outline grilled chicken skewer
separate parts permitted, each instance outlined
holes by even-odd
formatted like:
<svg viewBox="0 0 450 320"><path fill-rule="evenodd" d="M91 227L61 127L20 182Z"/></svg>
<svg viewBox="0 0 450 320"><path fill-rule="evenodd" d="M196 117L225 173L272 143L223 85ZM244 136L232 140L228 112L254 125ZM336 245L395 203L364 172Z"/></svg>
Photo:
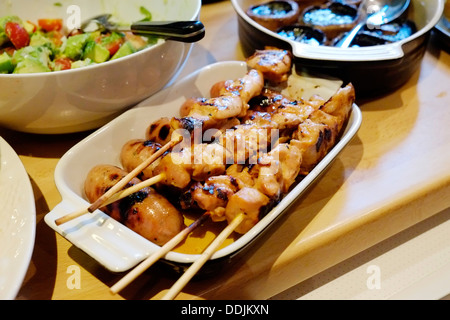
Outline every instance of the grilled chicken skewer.
<svg viewBox="0 0 450 320"><path fill-rule="evenodd" d="M291 67L290 55L272 49L266 56L261 52L247 63L253 67L247 75L240 79L218 83L211 88L211 98L192 98L181 107L181 118L163 118L150 125L145 140L135 140L125 145L122 151L121 160L127 170L135 170L140 163L161 149L177 129L187 129L190 138L198 129L202 133L207 129L217 129L214 143L205 143L203 139L191 141L163 156L138 174L143 180L158 175L165 177L159 184L172 186L184 191L181 204L188 208L196 206L206 212L202 217L209 216L215 221L228 220L227 232L218 236L222 238L231 232L245 233L259 221L264 213L268 211L288 192L298 175L307 174L311 169L335 143L348 116L354 97L353 87L349 85L327 102L318 98L310 101L295 101L276 92L263 88L260 79L276 82L284 81ZM240 153L229 147L229 141L254 141L251 136L265 128L263 148L250 145ZM196 155L203 155L210 160L208 164L192 162ZM176 285L168 296L172 297L187 283L185 279L181 285ZM216 248L206 249L205 256L208 260ZM282 133L274 142L272 133L275 129ZM198 269L206 260L202 259L195 265ZM241 154L244 160L242 164L236 161ZM188 279L193 275L194 271L188 273ZM258 157L252 157L256 149ZM250 159L257 160L250 165Z"/></svg>
<svg viewBox="0 0 450 320"><path fill-rule="evenodd" d="M240 123L237 118L246 116L249 106L249 101L256 96L260 94L264 87L265 80L276 82L280 82L285 81L290 73L292 66L292 55L287 51L274 48L267 48L269 50L259 51L247 60L250 70L242 77L237 79L220 81L212 86L210 90L210 94L211 98L192 98L187 100L180 108L180 118L161 118L150 125L146 134L146 139L165 145L170 139L171 133L177 129L187 129L192 131L193 127L202 125L204 131L211 127L222 129L230 128L235 125Z"/></svg>
<svg viewBox="0 0 450 320"><path fill-rule="evenodd" d="M170 141L173 132L180 129L192 132L199 129L201 133L209 129L214 128L219 130L228 128L240 123L236 118L244 116L248 109L248 101L253 97L260 93L264 85L264 79L260 71L252 69L244 76L229 83L226 88L222 86L225 82L220 82L221 86L216 85L211 88L211 98L195 97L186 100L180 108L180 117L176 117L170 118L164 117L153 122L148 128L146 135L147 139L163 145Z"/></svg>
<svg viewBox="0 0 450 320"><path fill-rule="evenodd" d="M260 71L252 70L241 79L236 80L232 86L228 86L233 90L225 90L221 96L212 98L208 103L201 102L194 104L187 103L182 109L186 116L185 120L189 119L190 121L185 121L177 119L171 119L173 125L168 127L166 122L154 124L160 128L159 133L157 137L153 137L155 142L161 142L164 146L165 150L160 150L150 158L148 158L126 176L87 208L87 212L93 212L100 207L111 197L129 183L139 172L143 170L159 157L159 156L179 142L171 139L173 136L172 131L177 128L185 128L186 122L193 124L200 123L209 125L221 123L226 126L226 123L234 120L233 117L239 115L244 114L248 106L248 100L255 94L261 90L264 84L264 80ZM76 218L85 213L85 209L69 214L57 220L58 225ZM206 110L210 116L205 119ZM198 120L192 116L199 116Z"/></svg>
<svg viewBox="0 0 450 320"><path fill-rule="evenodd" d="M259 71L263 74L264 78L271 82L275 84L280 83L286 81L288 77L291 72L292 66L292 55L289 51L276 48L272 47L267 47L263 50L256 50L254 54L248 58L246 60L248 66Z"/></svg>
<svg viewBox="0 0 450 320"><path fill-rule="evenodd" d="M354 98L354 90L352 86L348 85L337 92L331 99L320 106L313 108L309 105L299 105L286 98L271 94L271 98L264 99L263 105L258 107L265 108L265 114L263 118L249 120L246 124L235 126L235 130L228 131L219 139L219 143L197 145L200 155L204 151L207 156L202 163L194 163L191 148L183 149L181 153L169 154L162 158L156 169L145 178L164 172L169 178L162 182L176 187L182 190L190 186L189 190L183 194L181 203L184 208L190 208L194 202L202 209L209 212L213 220L232 220L233 214L226 214L226 208L229 198L244 187L255 187L259 192L273 200L288 192L289 188L294 182L298 174L306 175L327 153L336 142L344 124L348 117ZM259 126L263 120L269 132L274 128L278 128L282 125L290 128L286 131L291 135L283 137L290 142L276 144L266 136L261 139L252 139L253 144L248 142L248 136L262 136L257 132L265 126ZM230 162L229 148L221 148L229 144L223 141L231 140L236 143L236 139L246 140L244 144L245 148L238 150ZM294 119L299 112L304 116L304 109L308 110L307 117L299 123ZM253 165L251 170L239 169L238 164ZM250 150L255 151L257 162L249 162L249 157L253 154ZM205 161L212 158L214 154L220 154L214 161ZM261 153L261 146L272 151ZM295 120L278 123L281 118ZM187 161L182 163L174 159L181 159L185 156ZM129 154L134 156L140 153L133 150ZM257 222L255 211L251 220ZM281 113L293 113L286 116ZM126 159L127 155L122 155L122 159ZM235 179L231 180L226 175L231 176ZM241 232L245 233L247 229L243 228ZM277 118L273 115L283 115ZM241 158L244 162L237 162ZM247 224L252 227L252 222Z"/></svg>
<svg viewBox="0 0 450 320"><path fill-rule="evenodd" d="M137 233L158 245L163 245L181 231L184 227L184 219L181 213L164 197L151 187L147 187L121 200L114 202L103 207L103 211L116 220L122 223ZM87 176L84 187L86 196L90 202L94 202L112 187L121 179L129 173L118 167L110 165L98 165L91 169ZM137 178L133 178L128 185L135 185L141 181Z"/></svg>
<svg viewBox="0 0 450 320"><path fill-rule="evenodd" d="M241 234L245 233L255 225L287 192L298 176L302 159L300 151L294 144L283 143L278 145L268 153L261 157L258 164L249 166L234 164L227 169L227 174L209 178L204 182L196 182L182 197L182 208L198 207L208 212L214 222L226 220L230 223L237 214L244 213L244 221L235 231Z"/></svg>
<svg viewBox="0 0 450 320"><path fill-rule="evenodd" d="M146 179L160 173L165 173L167 177L163 183L182 189L186 188L192 181L203 181L209 177L224 174L228 166L232 164L256 164L261 155L267 153L271 148L275 148L277 142L295 140L290 143L300 150L302 155L301 173L306 174L317 164L335 143L338 138L344 124L348 118L354 98L354 87L350 84L340 90L328 101L319 106L301 105L279 95L271 95L265 98L260 105L253 105L253 116L246 116L246 123L235 126L218 137L217 143L203 143L191 145L166 155L146 169L142 174L142 179ZM122 163L126 170L131 171L142 161L160 148L159 144L143 140L131 141L124 146L121 157ZM256 111L264 114L255 116ZM305 118L301 123L297 118ZM285 130L278 130L282 125Z"/></svg>
<svg viewBox="0 0 450 320"><path fill-rule="evenodd" d="M162 155L165 152L181 141L179 136L175 135L175 136L172 140L157 151L150 157L146 159L138 165L135 169L124 176L113 186L103 194L93 203L85 210L81 210L70 213L56 220L55 223L58 225L65 223L85 214L86 212L92 213L96 210L104 205L108 200L125 187L143 170Z"/></svg>
<svg viewBox="0 0 450 320"><path fill-rule="evenodd" d="M296 144L298 150L310 156L310 166L319 161L324 155L320 150L329 150L336 141L345 121L347 121L354 99L354 88L350 85L340 91L338 95L321 110L316 110L305 120L305 124L300 124L293 137L301 139L300 141L292 139L290 149L284 148L291 157ZM266 190L267 184L272 185L270 180L263 183L255 188L244 187L230 196L224 211L229 224L204 253L183 275L171 288L162 299L164 300L173 299L213 254L225 237L234 231L241 233L245 233L254 226L260 217L261 208L267 206L267 197L258 190L262 185ZM282 188L285 193L299 172L299 166L288 166L281 171L282 183L277 185L274 189ZM265 173L261 168L259 174L273 180L273 170ZM224 179L236 188L240 185L235 178ZM224 185L220 180L212 183L215 185ZM311 148L311 142L315 142L315 153ZM294 164L297 162L291 158L287 163ZM339 107L335 100L345 103ZM222 194L220 198L223 202L223 193L217 193ZM210 190L211 186L207 186L206 190ZM274 152L279 145L270 152ZM278 164L277 171L281 168ZM267 162L274 164L271 160ZM268 189L273 192L273 188ZM255 211L255 207L260 209ZM316 139L309 138L316 137Z"/></svg>

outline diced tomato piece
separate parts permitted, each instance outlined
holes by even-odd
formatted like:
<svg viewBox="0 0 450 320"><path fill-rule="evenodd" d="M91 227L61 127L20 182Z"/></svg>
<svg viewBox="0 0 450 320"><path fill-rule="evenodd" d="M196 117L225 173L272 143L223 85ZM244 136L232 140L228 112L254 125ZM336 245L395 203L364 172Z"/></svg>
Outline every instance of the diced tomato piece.
<svg viewBox="0 0 450 320"><path fill-rule="evenodd" d="M117 34L113 35L107 34L109 35L103 35L95 41L101 44L110 52L110 56L113 56L119 49L124 42L124 38L121 36L117 35Z"/></svg>
<svg viewBox="0 0 450 320"><path fill-rule="evenodd" d="M10 40L16 49L19 49L29 45L30 39L28 32L18 23L14 22L7 22L5 26L5 32L7 36Z"/></svg>
<svg viewBox="0 0 450 320"><path fill-rule="evenodd" d="M112 56L118 51L122 44L123 43L118 41L116 42L107 44L105 47L107 48L110 53L110 56Z"/></svg>
<svg viewBox="0 0 450 320"><path fill-rule="evenodd" d="M55 59L55 65L54 70L57 71L66 70L71 69L71 61L70 59L66 57L61 57L63 58L59 58Z"/></svg>
<svg viewBox="0 0 450 320"><path fill-rule="evenodd" d="M38 22L39 27L43 30L47 32L54 31L59 31L62 29L63 25L63 20L61 19L39 19Z"/></svg>
<svg viewBox="0 0 450 320"><path fill-rule="evenodd" d="M63 34L59 31L51 31L46 34L47 38L48 38L58 47L60 47L62 45L63 41L62 42Z"/></svg>

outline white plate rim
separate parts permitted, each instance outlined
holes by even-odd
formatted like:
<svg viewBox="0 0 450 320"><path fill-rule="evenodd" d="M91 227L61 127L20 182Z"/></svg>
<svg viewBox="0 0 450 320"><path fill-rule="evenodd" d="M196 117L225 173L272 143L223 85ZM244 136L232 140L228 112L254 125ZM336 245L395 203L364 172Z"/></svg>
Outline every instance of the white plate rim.
<svg viewBox="0 0 450 320"><path fill-rule="evenodd" d="M28 270L34 248L36 228L36 212L34 195L31 182L24 166L19 157L11 146L0 136L0 155L1 159L0 176L0 190L7 190L7 192L0 192L0 198L5 198L0 201L1 215L11 219L13 224L8 226L0 231L0 240L3 246L6 241L1 241L2 237L7 237L8 251L12 250L14 254L13 258L6 256L0 256L0 271L0 299L7 300L11 300L15 299L23 283L25 277ZM1 223L5 223L4 218ZM7 196L8 200L4 201Z"/></svg>

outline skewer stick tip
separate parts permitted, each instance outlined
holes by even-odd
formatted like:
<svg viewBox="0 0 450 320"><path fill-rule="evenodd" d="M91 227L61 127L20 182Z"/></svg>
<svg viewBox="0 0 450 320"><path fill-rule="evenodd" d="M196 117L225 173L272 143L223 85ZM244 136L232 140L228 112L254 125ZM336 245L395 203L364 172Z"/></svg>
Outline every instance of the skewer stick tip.
<svg viewBox="0 0 450 320"><path fill-rule="evenodd" d="M116 193L107 200L106 202L102 203L102 206L105 206L111 203L122 199L138 191L151 186L159 182L165 178L165 174L162 173L158 175L143 181L137 184L122 190ZM90 212L91 214L97 209L90 211L90 207L87 209L82 209L76 212L71 213L59 218L55 220L55 224L58 226Z"/></svg>
<svg viewBox="0 0 450 320"><path fill-rule="evenodd" d="M110 293L115 294L121 291L158 260L163 257L171 250L179 244L183 239L187 237L189 233L202 224L210 215L206 213L192 223L176 235L159 249L144 260L120 280L110 288Z"/></svg>
<svg viewBox="0 0 450 320"><path fill-rule="evenodd" d="M59 226L76 218L88 213L88 210L86 209L81 209L81 210L74 212L71 213L61 217L55 220L55 224L58 226Z"/></svg>
<svg viewBox="0 0 450 320"><path fill-rule="evenodd" d="M162 300L173 300L184 287L195 275L201 268L211 257L220 246L226 239L241 223L244 219L245 215L244 213L240 213L233 219L227 227L223 230L203 253L186 271L170 289L163 297Z"/></svg>

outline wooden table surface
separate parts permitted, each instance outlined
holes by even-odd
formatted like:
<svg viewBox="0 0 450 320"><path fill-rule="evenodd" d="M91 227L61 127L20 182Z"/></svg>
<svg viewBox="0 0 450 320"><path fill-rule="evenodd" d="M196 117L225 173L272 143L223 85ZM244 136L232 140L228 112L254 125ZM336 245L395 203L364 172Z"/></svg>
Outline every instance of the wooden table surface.
<svg viewBox="0 0 450 320"><path fill-rule="evenodd" d="M266 299L332 266L409 227L450 207L450 55L432 41L420 68L408 82L397 91L370 101L357 101L363 113L363 123L357 135L326 173L248 252L222 273L210 278L190 282L177 299ZM29 269L17 299L82 299L159 299L176 280L163 267L155 265L119 294L111 295L108 289L123 276L108 271L45 224L43 217L62 200L54 182L54 169L61 156L89 133L83 133L55 136L32 135L1 129L0 134L18 153L31 179L35 197L37 219L35 247ZM244 59L238 38L236 16L229 0L203 5L201 18L207 29L206 37L196 45L182 75L187 74L205 65L219 61ZM79 287L73 286L72 277L77 274Z"/></svg>

